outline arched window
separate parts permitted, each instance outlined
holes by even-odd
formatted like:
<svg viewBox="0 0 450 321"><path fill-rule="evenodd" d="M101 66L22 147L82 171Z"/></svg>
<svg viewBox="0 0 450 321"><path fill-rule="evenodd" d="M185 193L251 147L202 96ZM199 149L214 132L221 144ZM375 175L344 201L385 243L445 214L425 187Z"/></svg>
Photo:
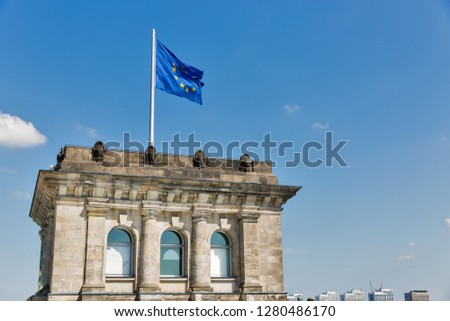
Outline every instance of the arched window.
<svg viewBox="0 0 450 321"><path fill-rule="evenodd" d="M231 267L230 250L231 248L229 238L223 233L219 232L215 232L211 238L211 277L226 277L231 276Z"/></svg>
<svg viewBox="0 0 450 321"><path fill-rule="evenodd" d="M161 237L160 265L160 275L174 277L183 276L183 250L184 246L182 237L179 234L172 230L166 230Z"/></svg>
<svg viewBox="0 0 450 321"><path fill-rule="evenodd" d="M132 275L132 239L129 233L123 229L119 228L114 228L109 232L107 240L106 265L106 276L125 277Z"/></svg>

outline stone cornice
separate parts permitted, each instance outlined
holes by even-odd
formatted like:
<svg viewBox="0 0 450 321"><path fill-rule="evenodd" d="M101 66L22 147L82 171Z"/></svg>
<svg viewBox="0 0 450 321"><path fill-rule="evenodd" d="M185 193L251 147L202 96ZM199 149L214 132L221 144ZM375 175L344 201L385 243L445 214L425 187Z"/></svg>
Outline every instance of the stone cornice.
<svg viewBox="0 0 450 321"><path fill-rule="evenodd" d="M213 213L236 214L249 209L253 206L257 207L259 215L272 215L281 213L281 206L298 191L301 187L263 184L258 183L226 182L185 178L157 177L142 177L101 173L40 171L29 216L41 226L46 224L46 218L50 209L54 207L55 202L74 202L81 206L85 201L88 212L105 213L109 209L138 209L150 206L145 202L159 202L158 210L167 212L205 212L207 216ZM157 210L153 206L153 211Z"/></svg>
<svg viewBox="0 0 450 321"><path fill-rule="evenodd" d="M87 200L73 197L61 197L57 196L55 199L55 204L57 205L61 205L80 206L84 206Z"/></svg>
<svg viewBox="0 0 450 321"><path fill-rule="evenodd" d="M212 210L212 205L210 204L198 203L194 203L192 207L192 218L193 222L205 221L210 214L211 216Z"/></svg>
<svg viewBox="0 0 450 321"><path fill-rule="evenodd" d="M43 227L47 226L47 221L49 214L53 215L52 209L54 206L54 202L57 190L55 186L46 186L45 180L40 180L39 178L42 171L40 171L36 185L32 203L29 216L40 226Z"/></svg>
<svg viewBox="0 0 450 321"><path fill-rule="evenodd" d="M243 196L251 195L257 197L269 194L273 197L292 197L301 187L263 184L257 183L225 182L210 180L201 180L180 178L160 177L145 177L122 175L117 175L102 173L77 173L63 172L41 171L38 179L44 180L47 186L57 188L59 194L62 193L68 196L78 194L77 196L93 196L95 187L105 189L105 193L111 194L110 199L123 199L124 196L130 197L129 192L133 191L141 193L146 191L158 191L161 197L168 197L168 195L176 197L183 193L190 192L196 194L205 193L209 193L220 191L224 194L228 193L239 194ZM103 197L105 196L94 195L97 197Z"/></svg>
<svg viewBox="0 0 450 321"><path fill-rule="evenodd" d="M163 212L162 205L161 207L162 202L160 201L142 201L141 204L141 213L142 217L144 220L151 219L156 219L161 212Z"/></svg>
<svg viewBox="0 0 450 321"><path fill-rule="evenodd" d="M110 208L120 210L130 210L128 209L140 210L141 208L141 202L137 201L133 201L121 200L119 201L111 200L107 203Z"/></svg>
<svg viewBox="0 0 450 321"><path fill-rule="evenodd" d="M261 215L261 213L258 206L253 206L243 205L238 215L239 220L243 222L256 223Z"/></svg>
<svg viewBox="0 0 450 321"><path fill-rule="evenodd" d="M109 199L108 198L88 197L87 200L85 207L87 212L87 216L106 216L106 215L108 211L111 207L108 203Z"/></svg>
<svg viewBox="0 0 450 321"><path fill-rule="evenodd" d="M162 204L162 201L148 201L144 200L142 201L141 202L143 211L144 210L149 209L151 210L156 209L160 209Z"/></svg>

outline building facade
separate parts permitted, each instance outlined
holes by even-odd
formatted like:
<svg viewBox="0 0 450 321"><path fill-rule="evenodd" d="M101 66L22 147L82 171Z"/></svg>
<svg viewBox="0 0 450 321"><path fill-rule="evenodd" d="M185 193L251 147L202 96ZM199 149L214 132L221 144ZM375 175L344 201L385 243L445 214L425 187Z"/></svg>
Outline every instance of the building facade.
<svg viewBox="0 0 450 321"><path fill-rule="evenodd" d="M404 294L405 298L405 301L430 301L429 292L426 290L413 290L409 292Z"/></svg>
<svg viewBox="0 0 450 321"><path fill-rule="evenodd" d="M393 290L389 289L381 288L377 290L374 290L368 294L368 297L369 301L393 301L394 299L394 297Z"/></svg>
<svg viewBox="0 0 450 321"><path fill-rule="evenodd" d="M43 170L39 172L29 216L40 226L41 250L38 292L30 300L285 300L283 277L281 234L281 206L298 192L299 187L279 185L269 162L250 162L248 158L239 160L226 160L166 155L154 155L149 162L146 153L119 151L105 151L101 145L93 148L68 146L61 150L54 170Z"/></svg>
<svg viewBox="0 0 450 321"><path fill-rule="evenodd" d="M303 301L304 299L304 298L303 294L299 293L292 293L287 296L288 301Z"/></svg>
<svg viewBox="0 0 450 321"><path fill-rule="evenodd" d="M337 292L333 291L329 291L320 294L316 296L316 301L339 301L340 299L339 295Z"/></svg>
<svg viewBox="0 0 450 321"><path fill-rule="evenodd" d="M364 293L362 290L358 290L352 289L352 290L345 293L341 295L341 300L344 301L364 301Z"/></svg>

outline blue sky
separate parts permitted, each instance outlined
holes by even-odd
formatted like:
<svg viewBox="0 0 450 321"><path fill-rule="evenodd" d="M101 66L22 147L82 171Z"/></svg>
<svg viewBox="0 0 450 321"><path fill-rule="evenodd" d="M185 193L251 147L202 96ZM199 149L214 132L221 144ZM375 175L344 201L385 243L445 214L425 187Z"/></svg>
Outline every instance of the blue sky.
<svg viewBox="0 0 450 321"><path fill-rule="evenodd" d="M277 142L290 141L294 144L285 157L272 156L278 163L274 171L283 185L303 185L299 194L286 205L283 214L283 242L286 291L312 296L324 291L370 290L369 282L393 289L396 300L403 300L403 293L415 289L428 289L433 300L450 300L450 165L450 5L448 1L349 1L194 1L0 1L0 203L2 223L0 229L0 300L23 300L37 290L39 244L38 229L28 216L38 171L54 163L59 149L66 144L92 146L96 140L122 141L123 132L130 132L132 139L144 143L148 140L149 84L151 29L156 28L158 38L183 61L204 71L203 106L160 91L156 93L156 146L178 134L185 139L192 132L202 143L217 141L224 145L234 141L261 141L268 131ZM350 167L331 166L286 168L282 165L309 140L324 143L326 131L332 131L334 141L349 140L340 153ZM320 150L312 156L324 157Z"/></svg>

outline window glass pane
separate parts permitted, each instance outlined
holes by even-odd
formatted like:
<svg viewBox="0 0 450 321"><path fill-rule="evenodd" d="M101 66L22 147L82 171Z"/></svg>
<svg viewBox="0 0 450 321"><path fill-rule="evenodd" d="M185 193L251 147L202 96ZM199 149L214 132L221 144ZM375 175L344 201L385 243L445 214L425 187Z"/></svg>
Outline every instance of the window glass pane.
<svg viewBox="0 0 450 321"><path fill-rule="evenodd" d="M106 258L106 275L125 276L131 276L131 245L118 245L112 246L108 245L107 249Z"/></svg>
<svg viewBox="0 0 450 321"><path fill-rule="evenodd" d="M222 233L216 232L212 235L211 242L211 244L214 245L229 245L229 241L228 240Z"/></svg>
<svg viewBox="0 0 450 321"><path fill-rule="evenodd" d="M118 228L114 229L108 234L108 238L107 240L108 242L127 243L131 243L131 238L129 234L125 231L121 229L116 229Z"/></svg>
<svg viewBox="0 0 450 321"><path fill-rule="evenodd" d="M229 276L230 274L229 257L228 252L229 254L229 249L227 248L212 248L211 251L211 276L216 277L220 277Z"/></svg>
<svg viewBox="0 0 450 321"><path fill-rule="evenodd" d="M170 276L180 276L182 271L181 256L181 248L161 248L160 267L160 274Z"/></svg>
<svg viewBox="0 0 450 321"><path fill-rule="evenodd" d="M162 234L161 239L161 244L181 244L181 239L180 237L176 232L172 231L166 231Z"/></svg>
<svg viewBox="0 0 450 321"><path fill-rule="evenodd" d="M132 276L132 240L129 234L125 230L118 228L112 229L109 234L107 239L108 241L106 255L106 267L105 271L106 275L113 276Z"/></svg>

